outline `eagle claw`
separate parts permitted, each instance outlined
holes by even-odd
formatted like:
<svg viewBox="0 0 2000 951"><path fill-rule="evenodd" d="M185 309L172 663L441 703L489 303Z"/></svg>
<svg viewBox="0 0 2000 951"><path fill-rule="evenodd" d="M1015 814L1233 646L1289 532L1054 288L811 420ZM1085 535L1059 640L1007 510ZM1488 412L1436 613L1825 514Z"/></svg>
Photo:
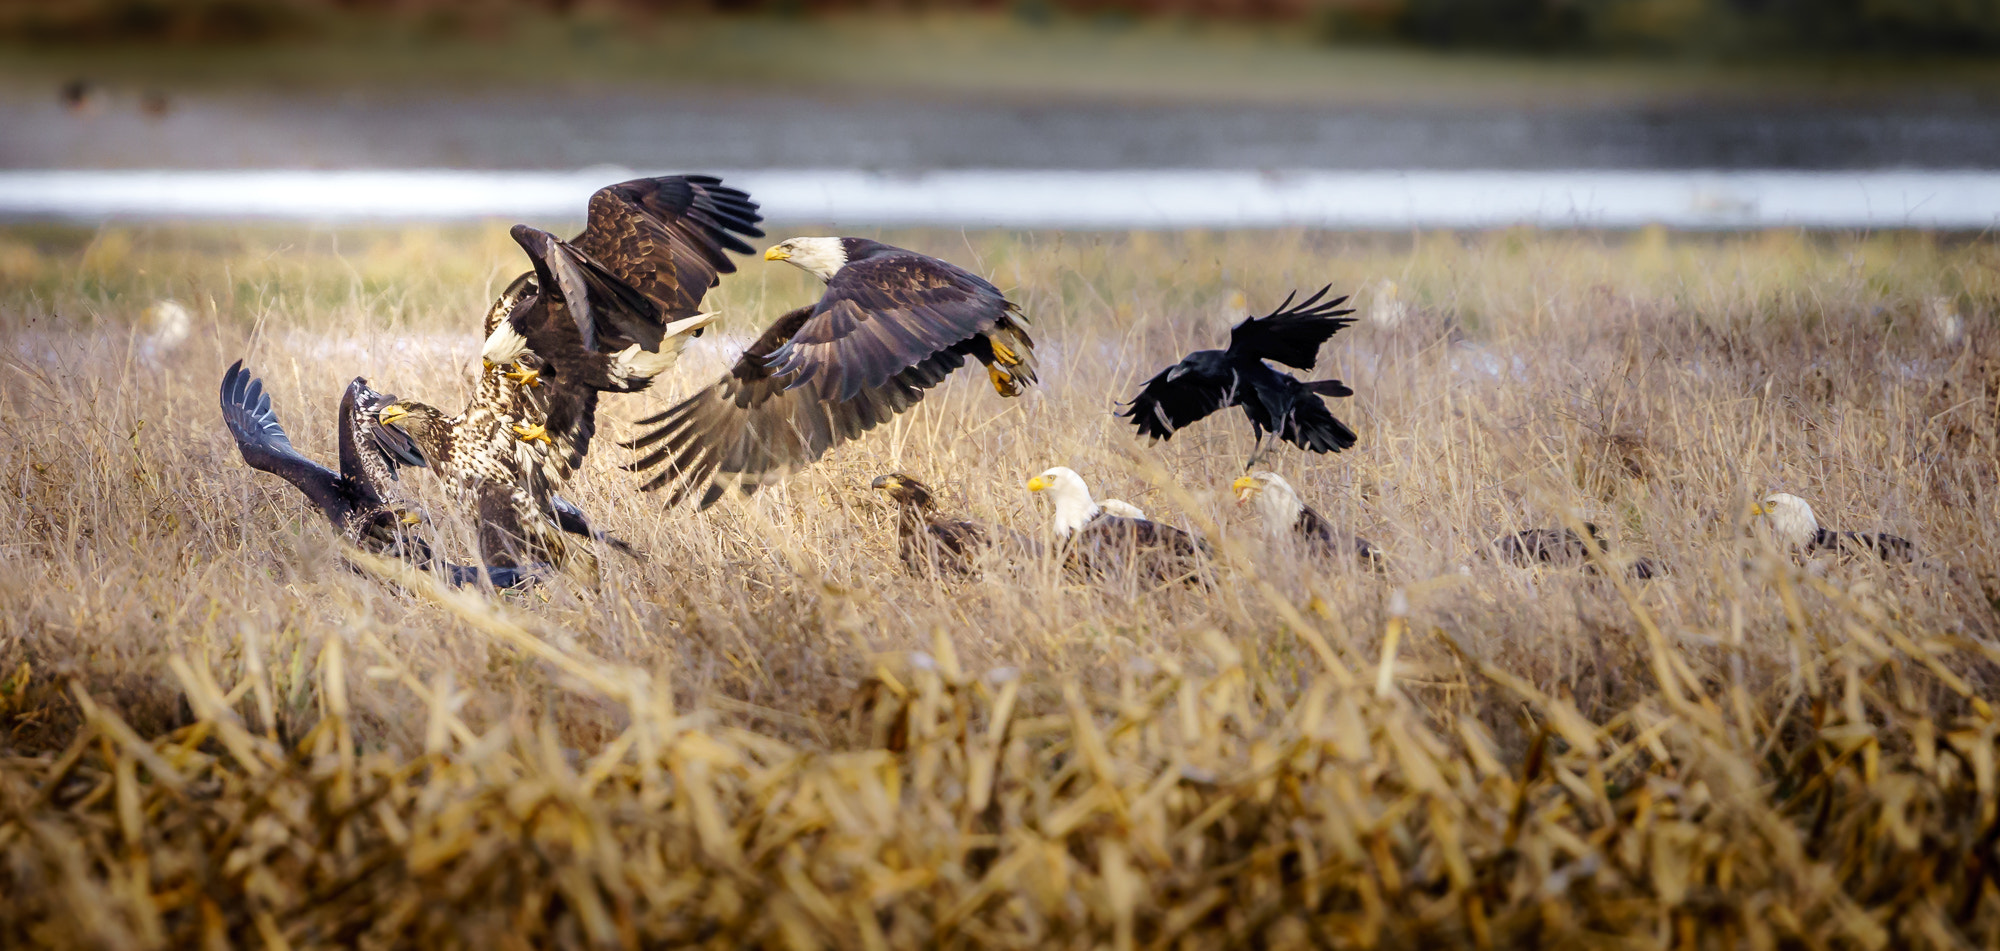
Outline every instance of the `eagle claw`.
<svg viewBox="0 0 2000 951"><path fill-rule="evenodd" d="M539 386L539 371L523 367L517 365L516 369L502 374L506 378L513 381L523 388L533 388Z"/></svg>
<svg viewBox="0 0 2000 951"><path fill-rule="evenodd" d="M517 425L513 427L513 431L521 441L528 442L539 441L552 447L553 443L544 424L538 423L532 426L525 426Z"/></svg>

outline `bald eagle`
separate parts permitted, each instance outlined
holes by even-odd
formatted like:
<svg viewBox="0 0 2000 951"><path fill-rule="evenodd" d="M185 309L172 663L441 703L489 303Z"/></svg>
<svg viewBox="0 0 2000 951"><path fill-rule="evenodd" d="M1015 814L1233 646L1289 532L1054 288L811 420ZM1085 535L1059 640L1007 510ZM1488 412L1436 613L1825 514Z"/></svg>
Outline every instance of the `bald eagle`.
<svg viewBox="0 0 2000 951"><path fill-rule="evenodd" d="M1325 558L1356 557L1365 565L1379 571L1385 569L1384 556L1380 549L1361 537L1337 533L1329 522L1315 510L1303 502L1289 483L1274 472L1258 471L1239 478L1231 485L1240 503L1254 502L1272 539L1296 539L1313 555Z"/></svg>
<svg viewBox="0 0 2000 951"><path fill-rule="evenodd" d="M1074 470L1059 466L1048 469L1028 482L1030 492L1046 492L1054 503L1053 529L1067 568L1083 576L1101 576L1129 563L1153 581L1199 580L1199 558L1212 553L1208 542L1180 529L1154 521L1110 514L1092 500L1087 484Z"/></svg>
<svg viewBox="0 0 2000 951"><path fill-rule="evenodd" d="M942 574L964 577L974 573L979 554L993 544L993 536L987 527L976 522L950 519L939 515L930 489L914 477L901 473L889 473L874 479L870 487L881 492L898 507L899 554L911 574L923 576ZM1005 540L1025 551L1025 540L1008 533Z"/></svg>
<svg viewBox="0 0 2000 951"><path fill-rule="evenodd" d="M560 564L573 554L587 573L593 568L587 551L570 552L563 539L565 524L578 514L555 499L590 447L599 393L640 391L675 361L682 345L714 318L698 311L701 299L734 265L725 251L750 252L739 236L760 237L756 207L746 194L705 176L670 176L615 184L593 194L584 231L568 241L520 224L510 231L534 267L514 280L488 310L481 369L472 403L457 417L416 401L398 401L382 409L379 421L408 435L424 460L474 513L481 526L481 544L489 562L543 561Z"/></svg>
<svg viewBox="0 0 2000 951"><path fill-rule="evenodd" d="M455 586L477 581L480 570L436 560L427 542L413 530L425 520L420 513L406 506L393 490L398 464L410 460L412 449L406 437L375 424L374 411L394 398L373 390L364 379L356 377L347 387L339 404L339 474L306 457L292 445L259 381L237 360L226 372L220 387L221 414L247 466L279 476L294 485L317 507L343 539L367 552L403 559L425 570L439 570ZM486 574L497 587L511 587L528 581L532 574L513 567L491 567Z"/></svg>
<svg viewBox="0 0 2000 951"><path fill-rule="evenodd" d="M1861 553L1872 554L1885 561L1910 562L1916 560L1917 552L1914 543L1903 537L1882 533L1836 532L1821 527L1811 506L1802 498L1786 493L1773 493L1752 507L1751 514L1763 517L1778 540L1809 555L1824 551L1831 551L1849 557Z"/></svg>
<svg viewBox="0 0 2000 951"><path fill-rule="evenodd" d="M1294 306L1295 292L1269 314L1244 320L1232 329L1228 348L1195 352L1151 378L1118 415L1131 419L1140 434L1154 440L1166 440L1179 430L1225 407L1241 406L1258 440L1248 467L1254 467L1275 444L1266 445L1270 435L1316 453L1338 452L1356 444L1356 434L1328 411L1323 396L1351 396L1353 391L1337 380L1303 382L1266 364L1266 360L1309 371L1315 366L1318 348L1335 333L1352 323L1351 309L1338 309L1347 297L1324 299L1330 285Z"/></svg>
<svg viewBox="0 0 2000 951"><path fill-rule="evenodd" d="M1595 574L1598 569L1590 559L1584 538L1571 529L1540 528L1525 530L1498 538L1491 543L1494 551L1503 559L1519 566L1528 567L1541 564L1563 567L1582 567L1584 571ZM1627 576L1638 579L1649 579L1664 573L1660 565L1651 559L1641 557L1633 560L1626 570ZM1608 558L1613 557L1611 546L1594 523L1586 522L1584 526L1591 546Z"/></svg>
<svg viewBox="0 0 2000 951"><path fill-rule="evenodd" d="M658 471L640 487L647 492L671 485L670 506L700 491L700 507L710 506L732 486L749 493L814 461L830 449L907 410L970 357L986 365L993 386L1002 397L1014 397L1036 380L1031 341L1017 306L986 280L941 260L864 238L793 238L769 248L766 260L790 262L827 282L820 301L780 316L718 382L639 424L656 427L624 445L644 453L628 466L638 472Z"/></svg>

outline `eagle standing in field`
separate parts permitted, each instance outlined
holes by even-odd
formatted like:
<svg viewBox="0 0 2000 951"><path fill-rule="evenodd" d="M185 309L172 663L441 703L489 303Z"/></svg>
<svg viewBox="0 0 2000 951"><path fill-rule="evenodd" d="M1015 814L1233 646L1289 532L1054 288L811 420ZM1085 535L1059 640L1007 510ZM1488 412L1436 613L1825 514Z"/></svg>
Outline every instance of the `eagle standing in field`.
<svg viewBox="0 0 2000 951"><path fill-rule="evenodd" d="M645 492L672 485L669 506L699 492L699 506L707 508L733 487L749 493L814 461L830 449L907 410L970 357L983 363L998 394L1011 398L1036 381L1031 341L1018 308L988 281L939 259L861 238L804 237L784 241L767 250L765 260L790 262L827 282L820 301L784 314L759 337L720 381L639 424L656 427L624 445L645 453L628 466L635 471L659 470L640 487Z"/></svg>
<svg viewBox="0 0 2000 951"><path fill-rule="evenodd" d="M1523 567L1533 567L1538 564L1566 567L1580 567L1590 574L1599 571L1588 555L1590 546L1608 559L1613 559L1610 543L1601 536L1597 524L1586 522L1584 526L1589 540L1570 529L1544 528L1523 530L1494 540L1491 547L1502 559ZM1653 578L1664 573L1659 564L1648 558L1641 557L1632 561L1626 572L1629 577L1642 580Z"/></svg>
<svg viewBox="0 0 2000 951"><path fill-rule="evenodd" d="M1802 498L1786 493L1774 493L1752 507L1750 514L1763 517L1778 540L1809 555L1828 550L1847 557L1860 553L1872 554L1884 561L1911 562L1917 558L1916 545L1904 537L1883 533L1838 532L1821 527L1811 506Z"/></svg>
<svg viewBox="0 0 2000 951"><path fill-rule="evenodd" d="M881 492L898 508L899 553L910 574L924 576L944 573L959 577L972 575L978 555L992 543L987 527L976 522L950 519L938 514L930 489L914 477L900 473L890 473L874 479L870 487Z"/></svg>
<svg viewBox="0 0 2000 951"><path fill-rule="evenodd" d="M1196 351L1153 377L1119 415L1131 419L1140 434L1154 440L1167 440L1180 429L1228 406L1241 406L1257 437L1257 446L1246 468L1254 467L1276 444L1266 444L1270 435L1316 453L1338 452L1356 444L1356 434L1328 411L1324 396L1351 396L1353 391L1337 380L1303 382L1266 364L1266 359L1305 371L1314 368L1319 347L1335 333L1352 323L1351 309L1338 309L1347 297L1324 299L1331 285L1294 306L1295 291L1269 315L1247 319L1233 327L1227 349Z"/></svg>
<svg viewBox="0 0 2000 951"><path fill-rule="evenodd" d="M565 523L578 514L555 496L581 462L594 434L598 393L641 391L676 361L682 345L714 318L699 311L700 300L735 266L725 252L751 252L740 236L761 237L757 207L745 193L706 176L673 176L624 182L594 193L584 231L568 241L521 224L510 231L534 267L514 280L488 311L476 396L457 417L414 401L398 401L382 408L379 421L410 436L422 457L478 518L481 549L491 564L538 560L563 565L572 554L563 541ZM595 568L587 550L573 554L587 574Z"/></svg>
<svg viewBox="0 0 2000 951"><path fill-rule="evenodd" d="M1048 469L1028 482L1030 492L1047 492L1054 502L1053 529L1067 568L1086 576L1101 575L1129 562L1154 581L1198 580L1199 556L1210 554L1209 543L1183 530L1154 521L1111 514L1092 500L1087 484L1074 470L1059 466Z"/></svg>
<svg viewBox="0 0 2000 951"><path fill-rule="evenodd" d="M394 398L373 390L362 377L351 381L339 402L339 473L304 456L292 445L259 381L237 360L226 372L219 391L222 416L247 466L285 478L312 502L344 540L367 552L403 559L425 570L441 569L451 584L461 585L478 580L480 569L436 560L427 542L412 531L425 519L400 501L393 489L398 464L411 462L414 449L402 434L379 427L374 413ZM488 569L489 580L497 587L513 587L532 577L511 566Z"/></svg>
<svg viewBox="0 0 2000 951"><path fill-rule="evenodd" d="M1301 500L1289 483L1275 472L1259 471L1236 479L1232 486L1240 503L1254 501L1265 522L1268 531L1274 539L1296 539L1313 555L1324 558L1341 557L1358 557L1362 564L1379 571L1385 569L1383 552L1363 538L1336 532L1330 522Z"/></svg>

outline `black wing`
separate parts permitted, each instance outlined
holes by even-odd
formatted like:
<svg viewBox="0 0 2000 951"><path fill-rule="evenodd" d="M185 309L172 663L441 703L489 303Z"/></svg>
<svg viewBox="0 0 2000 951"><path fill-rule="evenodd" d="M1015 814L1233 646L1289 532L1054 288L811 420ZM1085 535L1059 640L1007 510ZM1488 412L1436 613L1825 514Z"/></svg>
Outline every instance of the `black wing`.
<svg viewBox="0 0 2000 951"><path fill-rule="evenodd" d="M356 505L339 474L301 454L294 448L272 409L270 398L263 390L261 380L253 378L238 359L226 372L221 384L220 401L223 419L235 440L245 463L255 469L280 476L295 486L337 525Z"/></svg>
<svg viewBox="0 0 2000 951"><path fill-rule="evenodd" d="M548 501L559 528L565 533L595 539L627 555L643 561L645 556L632 545L608 533L595 530L579 507L558 495L549 495Z"/></svg>
<svg viewBox="0 0 2000 951"><path fill-rule="evenodd" d="M810 317L768 357L772 370L796 387L811 381L827 399L845 403L888 384L901 373L990 330L1016 308L989 282L944 261L897 249L849 263L834 275Z"/></svg>
<svg viewBox="0 0 2000 951"><path fill-rule="evenodd" d="M1330 290L1330 284L1296 305L1292 304L1296 291L1268 315L1245 320L1232 329L1228 351L1232 356L1269 360L1309 371L1315 365L1319 348L1338 331L1352 323L1352 318L1338 319L1354 311L1338 308L1349 299L1345 296L1322 300Z"/></svg>
<svg viewBox="0 0 2000 951"><path fill-rule="evenodd" d="M1176 379L1169 379L1175 368L1170 367L1151 378L1118 415L1131 418L1142 436L1159 440L1169 439L1174 432L1239 401L1240 385L1234 373L1219 377L1208 373L1186 372Z"/></svg>
<svg viewBox="0 0 2000 951"><path fill-rule="evenodd" d="M1268 372L1247 374L1261 412L1253 415L1253 420L1282 439L1307 450L1318 453L1338 452L1356 445L1357 436L1349 427L1332 415L1319 393L1327 383L1346 391L1337 381L1323 381L1319 384L1303 383L1288 375L1259 366Z"/></svg>
<svg viewBox="0 0 2000 951"><path fill-rule="evenodd" d="M843 402L826 398L823 380L799 384L771 368L768 358L814 315L811 307L795 310L777 321L743 353L728 375L665 411L637 423L656 428L623 445L639 451L659 445L627 466L634 471L660 470L640 488L647 492L672 484L671 506L705 485L699 505L710 506L733 484L749 492L817 459L831 447L854 438L916 404L926 391L963 364L967 354L960 348L946 349L900 371L880 386L865 389Z"/></svg>

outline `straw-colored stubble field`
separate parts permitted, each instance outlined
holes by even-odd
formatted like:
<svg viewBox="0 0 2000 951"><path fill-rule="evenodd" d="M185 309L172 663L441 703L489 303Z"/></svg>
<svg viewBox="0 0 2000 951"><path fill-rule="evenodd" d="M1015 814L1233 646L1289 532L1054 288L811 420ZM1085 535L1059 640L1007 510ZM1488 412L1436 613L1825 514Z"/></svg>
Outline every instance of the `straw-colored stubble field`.
<svg viewBox="0 0 2000 951"><path fill-rule="evenodd" d="M595 449L571 497L647 559L606 552L596 588L558 577L528 593L446 592L389 564L344 565L330 530L289 485L243 466L215 410L222 368L246 356L299 448L331 463L335 401L350 377L452 409L463 404L485 303L522 265L499 226L377 229L16 227L0 233L0 774L0 930L9 945L1026 947L1433 946L1946 947L2000 942L1993 690L2000 653L2000 253L1984 238L1770 234L897 233L883 236L987 273L1029 313L1044 385L1013 401L964 373L904 417L755 499L695 514L636 491L609 434L709 380L766 319L816 293L795 270L750 260L711 297L726 317L650 395L608 399ZM1273 460L1312 506L1390 553L1386 574L1271 550L1253 511L1228 492L1252 446L1241 417L1223 414L1150 448L1109 412L1153 372L1290 291L1329 283L1356 294L1363 319L1326 346L1320 369L1358 391L1334 408L1362 437L1349 454ZM1037 534L1047 516L1025 479L1056 464L1218 544L1205 585L1153 590L1134 577L1079 585L1050 563L992 564L979 580L945 583L905 574L873 476L900 469L931 483L946 511ZM1795 559L1755 531L1747 504L1773 490L1809 498L1828 527L1907 535L1924 554L1913 566ZM1585 522L1667 570L1654 580L1495 564L1484 547L1504 531ZM469 532L422 471L404 473L454 557L470 558Z"/></svg>

